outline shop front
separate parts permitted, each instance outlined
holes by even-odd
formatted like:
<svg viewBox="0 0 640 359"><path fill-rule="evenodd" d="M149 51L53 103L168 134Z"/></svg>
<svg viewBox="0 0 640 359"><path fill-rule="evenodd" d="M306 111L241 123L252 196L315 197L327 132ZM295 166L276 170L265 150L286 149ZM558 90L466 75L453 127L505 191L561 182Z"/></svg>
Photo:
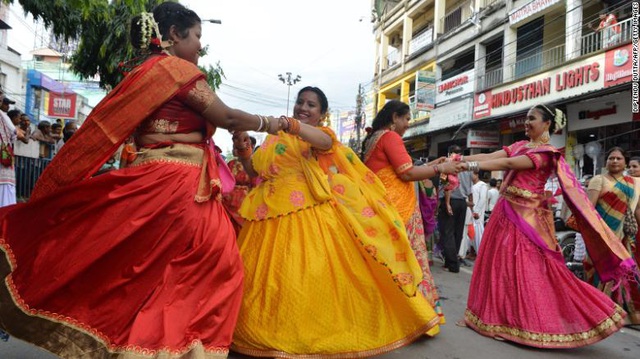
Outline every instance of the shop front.
<svg viewBox="0 0 640 359"><path fill-rule="evenodd" d="M637 134L634 130L638 127L638 121L632 121L630 92L631 68L631 45L627 45L591 56L525 79L475 94L473 110L473 122L467 125L467 130L472 129L499 128L501 145L505 145L524 139L524 123L527 111L536 104L551 104L564 111L568 119L567 130L553 136L551 144L563 150L568 161L574 166L573 145L595 141L603 148L616 144L623 145L632 150L630 144ZM593 150L596 145L592 144L588 149ZM587 167L588 171L593 171L592 167ZM630 134L622 134L630 130Z"/></svg>

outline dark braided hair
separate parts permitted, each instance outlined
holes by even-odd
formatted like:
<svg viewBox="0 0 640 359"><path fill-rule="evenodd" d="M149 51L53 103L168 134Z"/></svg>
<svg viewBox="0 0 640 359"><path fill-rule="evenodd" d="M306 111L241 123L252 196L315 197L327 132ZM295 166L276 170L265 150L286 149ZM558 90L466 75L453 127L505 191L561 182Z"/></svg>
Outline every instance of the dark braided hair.
<svg viewBox="0 0 640 359"><path fill-rule="evenodd" d="M369 140L374 133L384 128L392 123L394 114L401 116L403 116L410 112L410 108L408 104L398 100L391 100L385 104L383 108L377 114L372 123L371 130L367 134L363 141L360 156L364 161L364 158L366 145Z"/></svg>

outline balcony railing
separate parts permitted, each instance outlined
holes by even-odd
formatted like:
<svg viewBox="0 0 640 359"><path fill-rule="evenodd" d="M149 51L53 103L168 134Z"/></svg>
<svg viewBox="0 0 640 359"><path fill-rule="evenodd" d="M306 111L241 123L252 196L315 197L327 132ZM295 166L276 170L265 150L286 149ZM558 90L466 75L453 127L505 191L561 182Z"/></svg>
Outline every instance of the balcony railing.
<svg viewBox="0 0 640 359"><path fill-rule="evenodd" d="M632 26L631 19L627 19L611 27L619 26L620 31L616 32L611 28L609 33L607 27L601 31L592 33L582 36L581 43L580 55L583 56L622 44L631 41L632 37ZM514 75L516 79L521 78L529 74L545 70L562 65L566 61L565 46L564 44L545 51L539 52L518 60L514 65L515 69ZM503 78L503 67L492 70L487 70L485 74L478 76L478 91L483 90L500 84L507 79Z"/></svg>
<svg viewBox="0 0 640 359"><path fill-rule="evenodd" d="M400 58L400 54L398 50L399 49L392 48L388 53L386 59L387 57L387 64L388 68L393 66L399 63Z"/></svg>
<svg viewBox="0 0 640 359"><path fill-rule="evenodd" d="M459 26L471 16L471 0L462 3L447 13L446 13L444 17L440 19L441 23L441 28L444 34L448 33Z"/></svg>
<svg viewBox="0 0 640 359"><path fill-rule="evenodd" d="M581 37L581 44L580 55L584 55L599 51L599 50L617 46L618 45L632 40L632 28L631 17L629 19L622 21L615 25L607 27L600 31L590 33ZM616 32L616 28L620 30Z"/></svg>
<svg viewBox="0 0 640 359"><path fill-rule="evenodd" d="M409 55L410 55L424 48L433 43L433 29L434 28L430 27L421 32L417 35L413 37L409 44Z"/></svg>
<svg viewBox="0 0 640 359"><path fill-rule="evenodd" d="M516 61L514 65L515 69L514 73L515 79L521 78L533 73L556 67L564 63L565 59L565 45L563 44L547 50L536 53Z"/></svg>
<svg viewBox="0 0 640 359"><path fill-rule="evenodd" d="M499 68L488 70L482 75L478 76L478 91L486 89L502 83L503 81L503 68L499 66Z"/></svg>

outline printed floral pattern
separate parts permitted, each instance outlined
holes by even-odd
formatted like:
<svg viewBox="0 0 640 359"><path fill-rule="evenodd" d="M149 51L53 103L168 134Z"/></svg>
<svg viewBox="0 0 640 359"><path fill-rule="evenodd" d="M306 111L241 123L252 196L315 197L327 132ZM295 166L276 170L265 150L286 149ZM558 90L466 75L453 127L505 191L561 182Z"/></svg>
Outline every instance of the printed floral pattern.
<svg viewBox="0 0 640 359"><path fill-rule="evenodd" d="M290 195L290 201L293 205L297 207L301 207L303 206L305 201L304 194L300 191L292 191Z"/></svg>
<svg viewBox="0 0 640 359"><path fill-rule="evenodd" d="M376 214L372 207L366 207L362 210L361 215L367 218L371 218L375 216L376 216Z"/></svg>
<svg viewBox="0 0 640 359"><path fill-rule="evenodd" d="M257 207L255 216L258 220L262 220L266 218L268 212L268 208L266 204L262 203L264 204L261 204Z"/></svg>
<svg viewBox="0 0 640 359"><path fill-rule="evenodd" d="M413 275L409 273L399 273L393 276L393 278L401 285L408 285L412 283L414 279Z"/></svg>
<svg viewBox="0 0 640 359"><path fill-rule="evenodd" d="M365 233L370 237L376 237L377 235L377 233L376 229L370 227L365 229Z"/></svg>
<svg viewBox="0 0 640 359"><path fill-rule="evenodd" d="M345 187L342 185L336 185L333 187L333 191L341 195L343 195L345 192Z"/></svg>
<svg viewBox="0 0 640 359"><path fill-rule="evenodd" d="M364 248L371 256L375 257L377 254L377 248L373 245L365 245Z"/></svg>
<svg viewBox="0 0 640 359"><path fill-rule="evenodd" d="M281 155L283 155L286 151L286 145L282 144L283 143L278 143L275 148L275 150L276 154Z"/></svg>

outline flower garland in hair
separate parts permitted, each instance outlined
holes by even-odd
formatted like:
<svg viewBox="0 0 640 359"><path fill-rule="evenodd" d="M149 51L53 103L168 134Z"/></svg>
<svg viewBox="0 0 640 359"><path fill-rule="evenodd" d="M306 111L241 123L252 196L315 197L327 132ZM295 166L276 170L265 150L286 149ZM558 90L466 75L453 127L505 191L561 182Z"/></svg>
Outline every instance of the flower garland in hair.
<svg viewBox="0 0 640 359"><path fill-rule="evenodd" d="M155 19L152 13L144 12L140 14L140 19L137 24L140 25L141 31L141 38L140 49L148 49L150 44L160 47L162 42L158 24Z"/></svg>

